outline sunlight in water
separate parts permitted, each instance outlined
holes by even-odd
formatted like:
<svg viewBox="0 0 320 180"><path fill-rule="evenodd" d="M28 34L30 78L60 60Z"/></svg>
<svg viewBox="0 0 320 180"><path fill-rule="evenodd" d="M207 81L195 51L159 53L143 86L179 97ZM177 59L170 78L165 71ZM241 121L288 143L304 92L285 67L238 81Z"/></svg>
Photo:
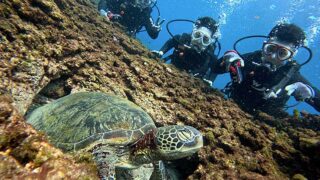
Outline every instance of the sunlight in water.
<svg viewBox="0 0 320 180"><path fill-rule="evenodd" d="M297 17L297 16L301 16L301 13L309 13L309 17L306 17L306 22L308 25L305 30L307 35L307 39L306 44L307 45L313 44L318 35L320 31L320 13L317 9L320 4L320 0L312 0L312 5L306 6L306 4L311 2L305 0L290 0L288 3L288 7L285 11L281 12L281 14L275 22L275 24L280 23L290 23L294 21L293 19ZM250 2L254 2L255 1L259 3L261 1L251 0L227 0L223 1L219 0L201 0L207 3L213 8L218 8L218 21L221 26L227 24L230 15L231 15L240 7ZM273 4L271 1L268 7L271 11L275 10L279 4Z"/></svg>
<svg viewBox="0 0 320 180"><path fill-rule="evenodd" d="M305 13L312 12L312 14L309 13L310 16L306 19L306 22L310 21L310 25L306 28L307 40L306 44L309 45L313 44L320 31L320 12L316 9L318 4L319 6L320 2L319 0L318 0L314 2L314 5L311 5L305 8L304 6L307 2L304 0L292 0L289 8L285 13L277 22L278 23L285 22L290 23L297 14L298 13Z"/></svg>
<svg viewBox="0 0 320 180"><path fill-rule="evenodd" d="M296 13L300 11L300 12L304 10L303 7L304 3L305 5L305 0L292 0L290 1L290 5L289 7L284 13L284 15L280 17L280 19L276 22L285 22L290 23L294 17Z"/></svg>

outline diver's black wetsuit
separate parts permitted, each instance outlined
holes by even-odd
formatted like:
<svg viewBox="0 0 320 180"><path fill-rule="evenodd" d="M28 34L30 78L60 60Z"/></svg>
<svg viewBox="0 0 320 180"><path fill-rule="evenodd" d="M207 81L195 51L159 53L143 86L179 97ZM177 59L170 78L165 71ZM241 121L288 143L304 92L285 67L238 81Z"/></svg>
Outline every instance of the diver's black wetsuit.
<svg viewBox="0 0 320 180"><path fill-rule="evenodd" d="M267 99L267 100L263 98L263 93L266 88L270 89L274 86L278 84L289 71L289 70L293 65L292 63L288 63L285 65L272 72L265 67L254 64L257 63L261 63L262 51L255 51L255 52L242 55L244 59L245 65L242 69L243 76L243 80L241 84L234 83L231 87L230 92L231 98L235 100L241 107L250 112L254 112L256 110L260 110L266 112L270 114L276 115L278 111L284 107L290 96L287 95L285 89L280 93L277 98L271 98ZM294 71L295 73L290 77L288 82L284 85L286 86L296 82L301 82L310 86L314 89L315 93L315 97L311 99L305 101L312 106L318 111L320 111L320 93L318 89L313 86L301 75L299 71ZM216 73L220 74L225 73L225 67L217 66L213 69L215 74ZM223 58L218 60L221 62Z"/></svg>
<svg viewBox="0 0 320 180"><path fill-rule="evenodd" d="M197 76L197 77L204 78L211 64L218 60L217 59L217 58L214 54L214 45L210 45L204 52L199 53L197 52L193 49L189 47L191 40L191 35L186 33L181 34L183 35L177 35L167 41L160 50L164 53L165 53L171 49L174 48L174 50L173 54L168 57L171 59L171 63L177 67L177 68L185 70L190 73ZM183 44L187 45L188 46L184 46Z"/></svg>
<svg viewBox="0 0 320 180"><path fill-rule="evenodd" d="M152 39L156 39L158 37L159 31L158 29L154 27L151 20L151 16L152 8L150 7L144 8L146 9L141 9L138 7L133 6L128 0L100 0L100 1L98 5L98 10L100 11L101 9L107 11L105 12L110 11L115 14L122 14L121 18L118 20L120 24L124 25L127 29L128 33L133 36L141 30L143 26L145 27L147 32Z"/></svg>

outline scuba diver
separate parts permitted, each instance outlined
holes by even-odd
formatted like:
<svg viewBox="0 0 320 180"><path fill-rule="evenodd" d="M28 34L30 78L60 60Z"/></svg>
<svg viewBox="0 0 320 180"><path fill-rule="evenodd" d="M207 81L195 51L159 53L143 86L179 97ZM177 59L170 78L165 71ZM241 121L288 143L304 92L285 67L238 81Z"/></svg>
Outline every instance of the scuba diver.
<svg viewBox="0 0 320 180"><path fill-rule="evenodd" d="M165 20L160 21L160 13L158 8L156 5L156 0L100 0L98 5L98 9L100 13L100 15L104 16L108 20L118 22L126 27L127 31L130 36L134 36L141 31L142 27L144 26L148 34L152 39L157 39L158 35L161 30L161 25ZM157 8L159 16L155 24L152 18L151 19L151 14L153 7Z"/></svg>
<svg viewBox="0 0 320 180"><path fill-rule="evenodd" d="M298 101L303 101L314 107L318 111L320 111L320 93L318 89L313 86L300 74L299 69L311 60L312 56L311 50L305 46L306 35L302 29L294 24L281 23L275 26L271 31L268 36L250 36L239 39L234 45L235 50L227 51L222 58L219 59L217 65L212 73L220 74L229 72L231 77L231 83L225 87L224 92L230 97L241 107L245 110L254 113L262 111L275 116L286 116L287 114L283 109L291 95ZM261 50L241 55L236 50L236 45L239 41L254 37L263 37L268 39L263 44ZM296 55L299 48L304 48L308 51L310 55L307 61L301 65L293 59Z"/></svg>
<svg viewBox="0 0 320 180"><path fill-rule="evenodd" d="M173 36L168 29L168 33L173 37L167 41L162 47L159 51L151 51L155 54L160 58L167 52L171 49L174 48L173 54L169 55L168 57L164 58L165 62L171 60L171 63L178 68L186 71L194 76L201 78L205 80L210 84L212 83L208 77L207 78L208 72L214 61L217 61L217 57L214 53L216 46L218 25L215 20L210 17L201 17L195 22L187 20L173 20L176 21L186 21L194 23L194 27L191 34L185 33L178 35ZM168 22L167 27L168 28Z"/></svg>

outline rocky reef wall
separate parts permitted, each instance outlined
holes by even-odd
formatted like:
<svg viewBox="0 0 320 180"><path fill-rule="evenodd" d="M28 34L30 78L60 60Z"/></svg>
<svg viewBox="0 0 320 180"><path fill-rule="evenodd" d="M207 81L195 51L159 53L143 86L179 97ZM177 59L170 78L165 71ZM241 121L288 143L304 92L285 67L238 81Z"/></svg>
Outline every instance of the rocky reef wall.
<svg viewBox="0 0 320 180"><path fill-rule="evenodd" d="M96 178L96 171L88 156L72 156L65 154L48 144L43 134L32 129L23 118L28 109L37 104L45 103L71 93L82 91L98 91L114 94L129 99L149 113L157 125L174 124L187 124L201 130L205 136L205 147L193 157L175 162L193 165L193 167L175 167L184 173L184 177L191 179L288 179L299 173L310 179L320 179L320 135L319 130L305 126L294 126L295 122L304 120L294 117L279 120L264 114L256 118L244 112L232 101L225 100L221 94L200 80L192 77L170 65L161 63L159 59L153 59L151 53L136 40L127 36L120 25L106 21L98 13L91 1L87 0L5 0L0 2L0 91L1 95L0 104L0 176L9 179L13 177L51 177L78 178L84 175L92 179ZM320 117L309 115L310 122L318 122Z"/></svg>

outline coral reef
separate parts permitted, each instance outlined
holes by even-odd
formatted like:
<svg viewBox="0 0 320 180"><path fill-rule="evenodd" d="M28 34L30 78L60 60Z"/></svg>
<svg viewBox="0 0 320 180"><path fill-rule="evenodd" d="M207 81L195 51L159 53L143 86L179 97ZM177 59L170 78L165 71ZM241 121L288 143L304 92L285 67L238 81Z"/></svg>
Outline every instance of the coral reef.
<svg viewBox="0 0 320 180"><path fill-rule="evenodd" d="M77 157L62 153L49 144L41 132L36 132L30 125L26 124L22 116L33 107L74 92L83 91L98 91L114 94L131 100L151 115L157 125L174 124L187 124L195 127L204 133L206 143L204 148L194 157L171 162L187 179L280 179L297 178L320 179L320 147L319 116L305 114L301 117L289 117L285 119L278 119L262 113L256 118L244 112L233 102L225 99L220 93L203 82L169 65L161 63L159 59L153 59L151 53L136 40L127 36L119 24L108 22L100 16L90 0L6 0L0 2L0 92L1 96L0 103L0 177L7 179L14 177L37 178L67 178L76 179L80 178L97 179L95 168L89 158ZM179 167L180 163L191 164L186 167Z"/></svg>

